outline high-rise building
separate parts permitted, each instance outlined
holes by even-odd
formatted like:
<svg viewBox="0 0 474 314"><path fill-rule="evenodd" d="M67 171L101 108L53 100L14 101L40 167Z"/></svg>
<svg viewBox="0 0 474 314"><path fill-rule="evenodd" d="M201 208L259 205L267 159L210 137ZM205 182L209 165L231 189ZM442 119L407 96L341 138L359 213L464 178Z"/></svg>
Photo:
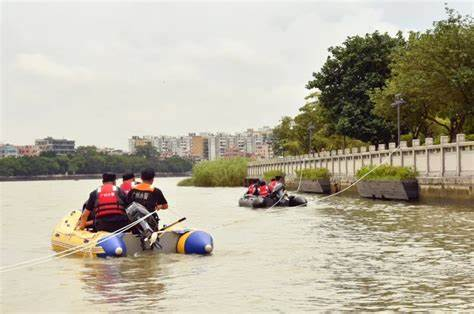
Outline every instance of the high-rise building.
<svg viewBox="0 0 474 314"><path fill-rule="evenodd" d="M51 137L47 137L43 139L39 139L35 140L35 145L39 147L39 152L52 152L58 154L64 154L73 153L75 150L75 140L59 139L55 139Z"/></svg>
<svg viewBox="0 0 474 314"><path fill-rule="evenodd" d="M203 136L192 136L191 149L191 156L197 159L202 159L200 160L209 159L209 152L208 143L209 139Z"/></svg>
<svg viewBox="0 0 474 314"><path fill-rule="evenodd" d="M18 149L16 146L9 144L1 144L0 147L0 158L7 157L18 157L19 155Z"/></svg>
<svg viewBox="0 0 474 314"><path fill-rule="evenodd" d="M147 137L131 136L133 137L129 139L129 150L131 154L135 154L136 152L136 148L142 146L151 145L155 146L153 144L153 139L149 137Z"/></svg>
<svg viewBox="0 0 474 314"><path fill-rule="evenodd" d="M19 145L21 146L17 146L19 155L24 156L30 156L28 157L34 156L38 156L40 153L40 149L38 146L34 145Z"/></svg>

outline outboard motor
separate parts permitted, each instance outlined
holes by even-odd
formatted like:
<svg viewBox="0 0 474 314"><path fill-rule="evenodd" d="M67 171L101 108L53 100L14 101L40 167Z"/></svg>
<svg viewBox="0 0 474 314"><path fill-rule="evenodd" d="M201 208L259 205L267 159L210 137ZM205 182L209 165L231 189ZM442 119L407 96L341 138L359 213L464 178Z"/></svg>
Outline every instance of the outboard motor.
<svg viewBox="0 0 474 314"><path fill-rule="evenodd" d="M146 219L139 222L137 230L138 230L142 239L149 238L154 231L158 230L158 220L153 214ZM129 219L132 222L136 221L140 219L149 214L149 212L145 207L138 203L133 202L130 206L126 208L126 212Z"/></svg>

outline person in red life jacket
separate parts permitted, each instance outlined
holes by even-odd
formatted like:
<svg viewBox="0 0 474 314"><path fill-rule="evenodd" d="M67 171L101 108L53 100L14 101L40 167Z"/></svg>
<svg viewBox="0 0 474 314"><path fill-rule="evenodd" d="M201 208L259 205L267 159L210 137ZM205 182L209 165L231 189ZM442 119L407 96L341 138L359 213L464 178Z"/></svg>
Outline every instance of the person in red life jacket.
<svg viewBox="0 0 474 314"><path fill-rule="evenodd" d="M126 195L115 185L116 175L111 173L103 173L103 185L90 193L85 209L82 214L79 227L81 230L85 228L92 212L94 216L94 226L96 231L102 231L113 232L129 224L129 220L125 211L125 203Z"/></svg>
<svg viewBox="0 0 474 314"><path fill-rule="evenodd" d="M120 187L120 188L124 193L126 195L130 192L135 182L135 177L134 173L127 173L123 175L122 180L123 181Z"/></svg>
<svg viewBox="0 0 474 314"><path fill-rule="evenodd" d="M161 190L153 186L153 182L155 177L155 171L150 168L141 171L141 177L142 183L135 185L132 189L127 195L126 201L128 205L134 202L138 203L145 207L149 212L152 212L160 210L164 210L168 208L168 204ZM156 224L150 223L151 227L157 232L158 226L159 218L156 212L152 216L156 219Z"/></svg>
<svg viewBox="0 0 474 314"><path fill-rule="evenodd" d="M249 186L246 194L249 195L255 195L257 188L255 180L251 179L253 180L250 180L250 184Z"/></svg>
<svg viewBox="0 0 474 314"><path fill-rule="evenodd" d="M270 193L268 186L267 186L265 181L261 181L259 184L258 191L258 195L262 197L267 197Z"/></svg>
<svg viewBox="0 0 474 314"><path fill-rule="evenodd" d="M271 181L268 186L270 192L272 192L277 183L278 183L276 178L272 178Z"/></svg>

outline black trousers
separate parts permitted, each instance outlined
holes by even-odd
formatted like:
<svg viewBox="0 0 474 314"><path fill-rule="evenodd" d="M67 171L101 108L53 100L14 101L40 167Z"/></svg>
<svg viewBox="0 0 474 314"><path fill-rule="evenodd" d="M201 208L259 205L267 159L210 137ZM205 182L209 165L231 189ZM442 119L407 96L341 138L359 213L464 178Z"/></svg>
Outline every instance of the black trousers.
<svg viewBox="0 0 474 314"><path fill-rule="evenodd" d="M124 216L112 216L100 218L95 220L95 228L97 231L101 231L114 232L119 229L126 226L130 223L127 216L123 215ZM131 231L129 230L124 230L127 231Z"/></svg>

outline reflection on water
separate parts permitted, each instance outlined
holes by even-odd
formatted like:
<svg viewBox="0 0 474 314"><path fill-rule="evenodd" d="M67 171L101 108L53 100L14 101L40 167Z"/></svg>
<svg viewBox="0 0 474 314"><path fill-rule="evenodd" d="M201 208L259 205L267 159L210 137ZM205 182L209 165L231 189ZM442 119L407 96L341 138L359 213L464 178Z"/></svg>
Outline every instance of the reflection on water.
<svg viewBox="0 0 474 314"><path fill-rule="evenodd" d="M474 290L474 208L468 207L373 201L351 197L338 197L318 202L318 196L308 196L313 200L307 208L276 208L269 210L251 210L235 206L242 189L224 188L213 189L176 187L177 179L159 179L159 184L175 210L162 214L162 220L168 222L185 215L190 226L210 231L215 239L216 249L212 256L159 255L146 253L139 256L119 259L88 259L66 258L33 268L1 275L2 285L1 306L4 311L158 311L281 311L285 312L307 310L473 310ZM74 208L97 182L93 181L66 182L55 188L54 195L49 193L51 188L48 182L1 183L2 195L2 265L50 254L49 236L54 225L68 209ZM42 197L29 198L19 197L18 192L27 189ZM28 225L28 234L24 230L25 218L36 222ZM6 213L13 211L18 214L6 220ZM36 302L24 302L25 297Z"/></svg>
<svg viewBox="0 0 474 314"><path fill-rule="evenodd" d="M133 258L100 260L98 259L86 259L83 265L79 272L80 278L84 283L82 288L87 294L91 296L88 300L93 303L100 304L106 304L110 310L111 306L121 310L130 307L143 306L143 304L154 304L161 299L166 286L161 282L161 278L166 276L165 268L161 266L163 262L171 262L171 260L147 253Z"/></svg>

